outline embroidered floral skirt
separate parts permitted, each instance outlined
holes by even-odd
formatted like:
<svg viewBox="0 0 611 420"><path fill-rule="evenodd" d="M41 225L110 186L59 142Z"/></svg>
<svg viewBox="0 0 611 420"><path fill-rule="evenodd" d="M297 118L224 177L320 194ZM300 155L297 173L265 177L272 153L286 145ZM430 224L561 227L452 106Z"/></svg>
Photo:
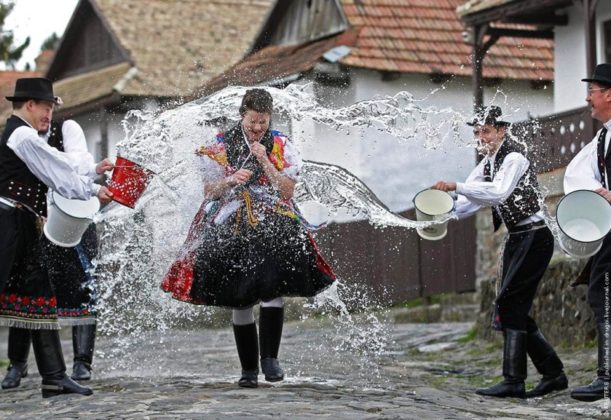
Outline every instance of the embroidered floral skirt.
<svg viewBox="0 0 611 420"><path fill-rule="evenodd" d="M96 324L96 310L95 306L96 288L96 280L92 273L91 261L95 257L97 250L97 238L95 225L91 224L85 232L80 243L76 247L70 248L61 247L48 243L45 249L45 258L49 277L56 293L58 307L57 312L60 322L65 325Z"/></svg>
<svg viewBox="0 0 611 420"><path fill-rule="evenodd" d="M37 218L27 211L14 209L0 209L0 235L2 235L0 249L0 264L7 268L8 272L4 289L0 295L0 325L5 326L30 329L59 329L57 313L57 302L54 291L43 262L43 243L42 230Z"/></svg>
<svg viewBox="0 0 611 420"><path fill-rule="evenodd" d="M283 296L312 297L333 283L335 275L318 251L315 241L298 220L290 216L270 211L253 224L242 207L222 224L218 225L204 223L201 209L196 217L181 256L172 266L162 283L162 289L173 294L174 298L192 303L239 308L251 306L261 301L266 301Z"/></svg>

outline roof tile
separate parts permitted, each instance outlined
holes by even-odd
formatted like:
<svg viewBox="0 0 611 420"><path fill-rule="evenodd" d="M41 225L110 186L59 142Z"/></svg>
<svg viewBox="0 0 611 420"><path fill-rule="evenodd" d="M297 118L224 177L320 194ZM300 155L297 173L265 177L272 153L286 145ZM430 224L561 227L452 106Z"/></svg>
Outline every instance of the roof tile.
<svg viewBox="0 0 611 420"><path fill-rule="evenodd" d="M344 12L350 24L351 32L356 38L352 43L343 43L352 47L351 53L340 60L345 65L383 71L394 71L429 74L434 70L453 75L470 76L472 47L464 42L462 36L464 29L456 10L465 0L358 0L341 0ZM291 50L286 60L286 47L270 46L236 64L226 74L217 77L204 87L204 91L219 89L229 84L261 83L274 78L311 70L324 51L343 42L334 37L329 39L310 43ZM535 80L553 80L553 42L549 40L508 38L503 36L489 51L484 61L484 77ZM258 69L255 77L251 71L253 67Z"/></svg>

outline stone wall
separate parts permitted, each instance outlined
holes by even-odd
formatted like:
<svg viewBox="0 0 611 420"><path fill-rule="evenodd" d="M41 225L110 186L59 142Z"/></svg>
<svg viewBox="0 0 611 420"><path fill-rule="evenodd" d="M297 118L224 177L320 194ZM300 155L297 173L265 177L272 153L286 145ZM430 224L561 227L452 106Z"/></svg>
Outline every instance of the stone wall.
<svg viewBox="0 0 611 420"><path fill-rule="evenodd" d="M596 334L594 318L586 299L587 291L587 285L582 285L575 287L569 286L578 275L585 264L585 260L579 260L563 256L553 258L539 286L530 315L534 318L545 335L555 345L561 345L571 347L582 347L595 338ZM480 314L476 323L479 337L489 339L500 339L502 335L491 329L496 276L481 282L481 303Z"/></svg>

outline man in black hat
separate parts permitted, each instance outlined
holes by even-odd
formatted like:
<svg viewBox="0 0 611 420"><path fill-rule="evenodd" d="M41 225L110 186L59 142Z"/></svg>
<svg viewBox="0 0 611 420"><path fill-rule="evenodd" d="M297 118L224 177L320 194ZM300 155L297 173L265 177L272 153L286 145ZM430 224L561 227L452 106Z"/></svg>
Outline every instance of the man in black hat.
<svg viewBox="0 0 611 420"><path fill-rule="evenodd" d="M564 179L564 190L566 194L576 190L585 189L595 191L611 203L610 181L611 177L611 149L609 145L611 134L611 64L605 63L596 66L594 73L591 78L581 79L588 84L586 101L590 104L592 117L603 123L603 127L597 133L593 140L589 143L575 156L567 167ZM584 271L580 277L588 280L588 301L594 313L597 325L598 343L598 361L597 376L591 384L572 389L571 397L584 401L595 401L609 396L611 376L610 368L611 342L609 287L611 271L611 232L604 239L600 251L589 260Z"/></svg>
<svg viewBox="0 0 611 420"><path fill-rule="evenodd" d="M540 202L536 175L522 145L513 140L508 134L509 123L502 120L502 111L497 105L479 110L473 121L469 122L479 143L478 151L485 156L463 183L439 181L432 188L444 191L455 191L459 194L455 212L460 219L473 214L483 207L492 207L494 231L504 223L508 231L502 258L502 274L498 285L493 328L502 331L504 339L503 362L503 381L491 387L477 390L477 394L486 396L527 398L540 396L568 388L568 381L563 371L563 365L553 348L547 341L529 314L538 285L552 257L554 245L553 235L545 224ZM527 353L543 378L532 391L525 392L525 381L527 374Z"/></svg>
<svg viewBox="0 0 611 420"><path fill-rule="evenodd" d="M55 299L53 289L42 261L43 257L41 233L42 218L46 216L46 194L49 187L66 197L86 200L96 194L102 203L111 200L111 194L105 187L95 186L89 177L78 175L67 157L49 145L39 136L39 132L48 129L57 99L54 95L51 82L43 78L25 78L17 80L14 95L6 98L13 103L13 115L8 119L0 140L0 293L4 300L0 324L30 329L37 365L42 378L42 396L48 397L65 393L92 394L91 390L81 386L67 376L59 338ZM23 307L31 307L28 316L23 315ZM27 372L25 368L21 372L24 377Z"/></svg>

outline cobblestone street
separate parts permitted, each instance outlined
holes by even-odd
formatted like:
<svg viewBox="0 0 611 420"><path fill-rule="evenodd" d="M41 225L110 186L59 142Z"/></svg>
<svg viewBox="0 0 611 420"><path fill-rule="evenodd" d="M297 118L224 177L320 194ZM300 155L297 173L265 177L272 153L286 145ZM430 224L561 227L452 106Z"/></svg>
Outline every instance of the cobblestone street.
<svg viewBox="0 0 611 420"><path fill-rule="evenodd" d="M367 418L469 419L498 417L511 418L605 418L604 402L582 403L569 399L568 390L539 400L485 399L474 394L474 388L497 381L500 374L500 347L496 344L464 339L471 327L470 323L422 324L386 324L382 332L392 337L382 352L376 356L338 339L335 327L327 320L309 321L286 324L280 357L287 375L285 382L267 384L261 374L259 389L243 389L236 386L239 365L230 329L187 331L168 331L149 335L135 342L101 337L96 352L94 379L90 384L96 393L91 397L63 396L42 400L39 389L40 381L32 355L30 373L17 390L2 391L0 398L0 418L232 418L277 416L294 418L319 417L354 419ZM591 351L562 352L572 386L590 381L594 371L594 355ZM71 342L63 339L66 360L71 360ZM528 383L533 384L539 377L530 365ZM2 330L1 353L6 355L6 330ZM354 343L359 337L344 337Z"/></svg>

